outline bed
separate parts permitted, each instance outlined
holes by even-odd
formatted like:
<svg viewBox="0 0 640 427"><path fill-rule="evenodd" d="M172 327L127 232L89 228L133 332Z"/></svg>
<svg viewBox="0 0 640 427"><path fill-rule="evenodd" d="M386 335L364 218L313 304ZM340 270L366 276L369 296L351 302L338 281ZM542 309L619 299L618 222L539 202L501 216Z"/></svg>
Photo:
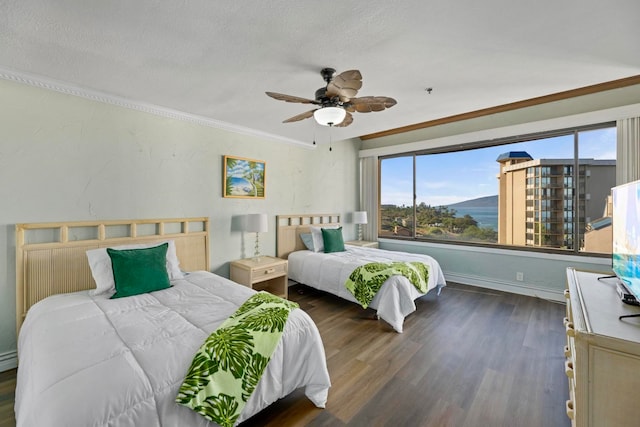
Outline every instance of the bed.
<svg viewBox="0 0 640 427"><path fill-rule="evenodd" d="M15 404L17 426L217 426L190 409L174 402L194 356L205 339L255 291L209 272L208 241L208 218L182 219L32 224L18 224L16 228L17 244L18 371ZM275 401L302 387L307 397L318 407L324 407L330 383L322 341L314 323L304 311L295 308L290 314L279 342L255 391L251 396L237 422L246 420ZM101 292L88 265L86 252L121 245L142 245L155 248L159 242L172 242L181 267L174 275L167 260L171 288L115 299Z"/></svg>
<svg viewBox="0 0 640 427"><path fill-rule="evenodd" d="M387 279L371 302L369 307L375 310L377 317L389 323L398 334L402 332L405 317L416 310L414 301L434 289L439 294L442 287L447 285L441 268L435 259L426 255L355 246L345 245L345 251L327 253L310 251L303 242L301 236L311 232L312 227L328 228L340 226L340 216L336 214L305 214L303 215L278 215L277 226L278 256L288 259L288 271L290 279L305 285L328 292L350 301L357 303L356 297L344 286L346 281L357 267L373 262L391 262L398 261L423 263L428 266L429 272L426 292L420 292L405 276L393 275Z"/></svg>

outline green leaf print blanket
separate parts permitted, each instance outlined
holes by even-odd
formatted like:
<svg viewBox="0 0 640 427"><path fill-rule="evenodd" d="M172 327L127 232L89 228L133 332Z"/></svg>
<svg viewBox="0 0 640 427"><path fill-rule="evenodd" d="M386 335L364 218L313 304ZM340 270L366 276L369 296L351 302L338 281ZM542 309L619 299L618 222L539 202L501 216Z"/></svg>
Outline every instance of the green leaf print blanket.
<svg viewBox="0 0 640 427"><path fill-rule="evenodd" d="M176 402L186 406L224 427L233 426L240 415L246 403L256 387L281 337L290 312L299 306L295 303L288 301L263 291L252 296L214 332L208 337L195 355L190 368L176 398Z"/></svg>
<svg viewBox="0 0 640 427"><path fill-rule="evenodd" d="M428 288L429 267L421 262L401 262L376 262L368 263L357 268L350 275L345 284L346 288L351 292L363 308L367 308L385 281L390 277L396 275L401 275L405 277L421 292L426 293Z"/></svg>

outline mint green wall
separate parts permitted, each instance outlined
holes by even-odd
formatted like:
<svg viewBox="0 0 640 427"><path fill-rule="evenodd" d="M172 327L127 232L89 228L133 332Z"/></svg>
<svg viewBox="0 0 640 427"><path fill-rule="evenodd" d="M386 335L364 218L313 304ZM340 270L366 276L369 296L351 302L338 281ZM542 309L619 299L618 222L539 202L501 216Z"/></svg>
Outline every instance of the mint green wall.
<svg viewBox="0 0 640 427"><path fill-rule="evenodd" d="M15 224L23 222L76 221L99 219L159 218L205 216L211 220L211 265L214 272L228 276L228 261L252 254L254 237L235 230L238 216L248 213L268 213L270 230L260 236L261 253L275 255L275 216L279 214L302 213L339 213L344 215L356 209L359 143L353 141L334 143L332 153L325 144L315 149L253 137L110 105L48 90L0 80L0 241L0 365L16 348L15 325ZM265 200L222 199L222 158L224 154L266 160L266 196ZM356 228L345 226L345 238L354 238Z"/></svg>
<svg viewBox="0 0 640 427"><path fill-rule="evenodd" d="M611 257L589 257L481 247L410 242L388 239L382 239L379 247L383 249L428 254L438 261L448 281L532 296L555 301L564 301L563 293L566 285L566 267L601 272L605 275L611 274ZM518 280L518 273L522 273L522 280Z"/></svg>

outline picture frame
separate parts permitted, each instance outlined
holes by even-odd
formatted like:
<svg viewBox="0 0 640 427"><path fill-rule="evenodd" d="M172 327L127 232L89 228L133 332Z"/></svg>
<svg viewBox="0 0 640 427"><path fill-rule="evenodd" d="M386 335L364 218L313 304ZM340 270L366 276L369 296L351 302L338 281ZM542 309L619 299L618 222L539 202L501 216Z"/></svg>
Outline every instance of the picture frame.
<svg viewBox="0 0 640 427"><path fill-rule="evenodd" d="M224 173L223 186L223 198L231 198L264 199L266 187L265 178L266 162L259 160L227 155L225 155L223 161L223 169Z"/></svg>

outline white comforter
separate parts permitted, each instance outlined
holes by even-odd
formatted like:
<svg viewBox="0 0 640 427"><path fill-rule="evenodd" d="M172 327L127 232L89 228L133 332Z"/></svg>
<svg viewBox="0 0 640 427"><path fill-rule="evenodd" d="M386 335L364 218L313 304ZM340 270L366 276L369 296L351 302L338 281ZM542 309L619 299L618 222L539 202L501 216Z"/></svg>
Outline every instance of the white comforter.
<svg viewBox="0 0 640 427"><path fill-rule="evenodd" d="M184 279L172 281L172 288L147 294L113 300L104 295L90 296L88 291L52 296L33 306L29 311L20 333L18 347L19 361L15 405L17 427L158 426L215 426L202 416L174 401L195 353L209 334L241 305L255 291L208 272L196 272L187 275ZM318 407L324 407L330 383L322 341L316 326L306 313L298 309L291 312L283 336L256 390L248 402L239 420L244 420L297 388L304 386L307 397Z"/></svg>
<svg viewBox="0 0 640 427"><path fill-rule="evenodd" d="M345 283L350 275L357 267L370 262L411 261L421 262L429 266L428 291L437 287L446 286L444 275L437 261L428 255L414 254L403 252L345 245L346 252L324 253L316 253L308 250L292 252L288 257L288 266L289 278L295 281L333 294L353 302L357 302L355 298L345 287ZM400 334L403 330L403 323L406 316L416 310L414 300L424 295L407 279L402 276L391 276L383 285L369 306L377 311L378 317L386 321Z"/></svg>

